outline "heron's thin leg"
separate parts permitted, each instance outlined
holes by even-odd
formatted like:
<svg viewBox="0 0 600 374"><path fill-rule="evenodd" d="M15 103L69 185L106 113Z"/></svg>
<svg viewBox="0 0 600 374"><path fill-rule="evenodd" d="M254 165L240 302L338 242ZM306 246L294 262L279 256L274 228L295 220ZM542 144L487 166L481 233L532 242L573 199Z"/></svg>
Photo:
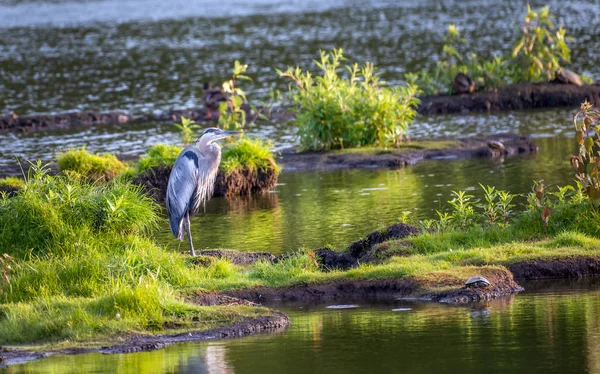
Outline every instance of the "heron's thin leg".
<svg viewBox="0 0 600 374"><path fill-rule="evenodd" d="M195 251L193 245L192 239L191 228L189 212L187 213L186 214L186 228L188 233L188 237L189 241L190 249L191 256L196 256Z"/></svg>

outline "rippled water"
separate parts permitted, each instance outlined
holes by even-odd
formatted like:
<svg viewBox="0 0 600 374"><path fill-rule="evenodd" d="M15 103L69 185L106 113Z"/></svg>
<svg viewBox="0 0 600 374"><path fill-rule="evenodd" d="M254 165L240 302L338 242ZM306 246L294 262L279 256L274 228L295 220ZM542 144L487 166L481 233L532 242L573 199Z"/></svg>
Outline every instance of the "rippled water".
<svg viewBox="0 0 600 374"><path fill-rule="evenodd" d="M20 114L88 109L97 110L123 109L139 113L197 105L203 81L219 82L229 75L233 61L239 59L248 64L254 82L245 85L251 97L264 99L275 84L282 88L288 85L277 79L274 69L294 65L310 68L320 49L343 47L352 60L375 62L386 80L397 84L403 72L422 69L435 64L447 25L452 22L460 26L474 51L484 56L509 50L524 12L524 1L408 1L378 0L369 2L352 0L317 1L261 0L218 2L203 0L184 1L138 0L70 0L58 1L7 0L0 2L0 113L14 111ZM529 1L534 6L549 5L576 40L573 46L573 69L599 77L597 40L600 36L600 24L596 0L578 1Z"/></svg>
<svg viewBox="0 0 600 374"><path fill-rule="evenodd" d="M97 354L74 356L58 356L10 368L7 372L14 373L198 373L442 373L594 373L600 372L600 281L596 279L565 282L532 282L524 284L527 291L512 297L464 307L430 303L400 302L389 304L358 303L358 307L346 309L328 309L326 304L310 305L276 305L291 318L291 326L285 331L238 339L179 344L154 352L104 356Z"/></svg>

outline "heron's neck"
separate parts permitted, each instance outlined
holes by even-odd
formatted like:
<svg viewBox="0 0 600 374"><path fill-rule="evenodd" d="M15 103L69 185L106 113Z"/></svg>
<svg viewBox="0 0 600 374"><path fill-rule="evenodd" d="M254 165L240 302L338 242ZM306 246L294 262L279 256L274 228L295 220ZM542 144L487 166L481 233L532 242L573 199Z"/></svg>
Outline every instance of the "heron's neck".
<svg viewBox="0 0 600 374"><path fill-rule="evenodd" d="M216 143L207 141L207 140L200 139L196 144L196 146L203 155L207 156L211 156L216 158L220 158L221 150L220 146Z"/></svg>

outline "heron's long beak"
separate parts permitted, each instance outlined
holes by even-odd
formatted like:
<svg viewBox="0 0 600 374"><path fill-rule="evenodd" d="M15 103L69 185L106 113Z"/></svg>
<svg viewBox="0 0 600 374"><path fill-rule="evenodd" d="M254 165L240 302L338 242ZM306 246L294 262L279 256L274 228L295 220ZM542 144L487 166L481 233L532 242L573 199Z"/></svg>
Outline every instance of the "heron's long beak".
<svg viewBox="0 0 600 374"><path fill-rule="evenodd" d="M219 139L235 135L241 134L241 131L225 131L225 130L220 133L219 133L218 137Z"/></svg>

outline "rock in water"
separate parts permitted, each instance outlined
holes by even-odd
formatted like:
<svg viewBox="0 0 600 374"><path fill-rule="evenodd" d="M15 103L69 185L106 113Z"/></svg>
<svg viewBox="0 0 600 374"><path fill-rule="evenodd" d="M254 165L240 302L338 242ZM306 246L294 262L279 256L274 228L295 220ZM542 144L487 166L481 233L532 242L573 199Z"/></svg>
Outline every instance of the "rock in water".
<svg viewBox="0 0 600 374"><path fill-rule="evenodd" d="M555 77L555 81L559 83L566 84L573 84L577 86L582 86L583 84L579 76L579 75L572 71L564 68L559 68L556 72Z"/></svg>

